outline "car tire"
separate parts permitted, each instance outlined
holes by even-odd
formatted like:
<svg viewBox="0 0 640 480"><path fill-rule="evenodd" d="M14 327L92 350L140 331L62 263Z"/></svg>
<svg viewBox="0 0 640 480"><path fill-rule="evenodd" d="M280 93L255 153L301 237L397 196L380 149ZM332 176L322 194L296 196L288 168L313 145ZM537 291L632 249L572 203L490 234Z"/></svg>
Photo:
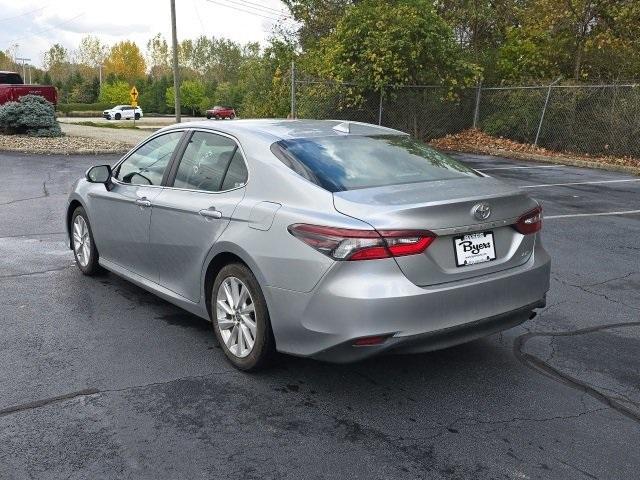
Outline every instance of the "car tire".
<svg viewBox="0 0 640 480"><path fill-rule="evenodd" d="M235 114L231 114L229 117L230 120L233 120L235 118Z"/></svg>
<svg viewBox="0 0 640 480"><path fill-rule="evenodd" d="M206 117L209 121L212 117L210 116L212 115L207 114Z"/></svg>
<svg viewBox="0 0 640 480"><path fill-rule="evenodd" d="M99 255L95 245L90 224L86 213L83 207L77 207L74 211L71 218L70 233L72 247L77 266L84 275L92 276L99 273L103 270L99 265Z"/></svg>
<svg viewBox="0 0 640 480"><path fill-rule="evenodd" d="M248 267L240 263L232 263L223 267L217 275L210 292L212 325L219 344L229 362L238 369L245 371L254 371L267 367L275 353L275 343L271 327L269 313L264 296L256 278Z"/></svg>
<svg viewBox="0 0 640 480"><path fill-rule="evenodd" d="M141 118L139 113L135 113L134 118L136 119L134 120L139 120Z"/></svg>
<svg viewBox="0 0 640 480"><path fill-rule="evenodd" d="M121 119L121 115L120 113L116 113L114 117L116 119L114 120L119 120Z"/></svg>

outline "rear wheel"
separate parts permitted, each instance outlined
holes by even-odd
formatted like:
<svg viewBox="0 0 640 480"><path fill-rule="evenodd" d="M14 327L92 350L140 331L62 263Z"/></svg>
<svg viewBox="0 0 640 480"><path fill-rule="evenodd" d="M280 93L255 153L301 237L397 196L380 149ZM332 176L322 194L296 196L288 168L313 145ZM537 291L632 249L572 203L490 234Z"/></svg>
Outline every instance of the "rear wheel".
<svg viewBox="0 0 640 480"><path fill-rule="evenodd" d="M77 265L83 274L91 276L100 272L99 259L99 255L96 248L88 218L83 207L77 207L73 213L71 221L71 241L73 250Z"/></svg>
<svg viewBox="0 0 640 480"><path fill-rule="evenodd" d="M206 118L210 120L212 118L210 114L208 114L207 113Z"/></svg>
<svg viewBox="0 0 640 480"><path fill-rule="evenodd" d="M233 120L235 118L235 114L232 113L229 117L229 119Z"/></svg>
<svg viewBox="0 0 640 480"><path fill-rule="evenodd" d="M135 120L139 120L140 118L140 113L135 113Z"/></svg>
<svg viewBox="0 0 640 480"><path fill-rule="evenodd" d="M256 370L267 366L275 351L275 344L271 328L269 314L263 294L259 285L253 274L244 264L234 263L223 267L216 277L211 293L212 321L215 334L228 360L238 369L247 371Z"/></svg>

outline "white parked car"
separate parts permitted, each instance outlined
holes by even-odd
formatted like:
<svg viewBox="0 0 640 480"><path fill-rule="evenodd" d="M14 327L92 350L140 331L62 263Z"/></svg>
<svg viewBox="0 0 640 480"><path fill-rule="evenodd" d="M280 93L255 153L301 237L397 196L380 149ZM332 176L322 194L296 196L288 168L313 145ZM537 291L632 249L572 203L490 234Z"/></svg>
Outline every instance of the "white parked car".
<svg viewBox="0 0 640 480"><path fill-rule="evenodd" d="M108 120L115 119L115 120L128 119L139 119L143 117L143 113L140 107L134 107L130 105L119 105L107 110L103 110L103 117Z"/></svg>

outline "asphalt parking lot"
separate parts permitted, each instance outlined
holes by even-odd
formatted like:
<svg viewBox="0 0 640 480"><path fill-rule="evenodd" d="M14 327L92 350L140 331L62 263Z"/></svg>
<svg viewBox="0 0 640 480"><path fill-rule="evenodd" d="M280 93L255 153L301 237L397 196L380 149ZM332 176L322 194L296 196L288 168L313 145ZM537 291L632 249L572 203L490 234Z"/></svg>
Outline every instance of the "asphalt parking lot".
<svg viewBox="0 0 640 480"><path fill-rule="evenodd" d="M0 153L0 478L5 479L189 479L193 478L290 479L348 478L353 479L428 478L637 479L640 458L640 177L596 170L521 162L489 156L459 155L469 165L524 188L545 207L544 242L553 259L552 284L547 306L536 318L509 331L456 348L414 356L390 356L350 365L335 365L289 357L280 358L275 368L256 375L240 374L224 360L207 323L110 274L94 278L82 277L64 243L63 209L71 183L91 165L115 161L117 157L34 156Z"/></svg>

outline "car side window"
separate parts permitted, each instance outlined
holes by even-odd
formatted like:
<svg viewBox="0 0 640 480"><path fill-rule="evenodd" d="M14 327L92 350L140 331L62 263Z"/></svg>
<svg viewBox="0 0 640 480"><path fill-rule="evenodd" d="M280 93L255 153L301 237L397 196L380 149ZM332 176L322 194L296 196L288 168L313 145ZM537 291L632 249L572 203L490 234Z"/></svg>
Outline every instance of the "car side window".
<svg viewBox="0 0 640 480"><path fill-rule="evenodd" d="M244 159L239 149L235 153L232 159L223 182L221 190L228 190L242 186L247 182L248 173Z"/></svg>
<svg viewBox="0 0 640 480"><path fill-rule="evenodd" d="M218 134L197 131L193 134L180 162L173 185L178 188L216 192L224 190L225 177L233 164L238 150L237 144L231 139Z"/></svg>
<svg viewBox="0 0 640 480"><path fill-rule="evenodd" d="M140 185L160 185L166 168L178 143L182 136L183 132L173 132L158 136L141 146L124 161L119 166L114 176L118 180L124 183Z"/></svg>

